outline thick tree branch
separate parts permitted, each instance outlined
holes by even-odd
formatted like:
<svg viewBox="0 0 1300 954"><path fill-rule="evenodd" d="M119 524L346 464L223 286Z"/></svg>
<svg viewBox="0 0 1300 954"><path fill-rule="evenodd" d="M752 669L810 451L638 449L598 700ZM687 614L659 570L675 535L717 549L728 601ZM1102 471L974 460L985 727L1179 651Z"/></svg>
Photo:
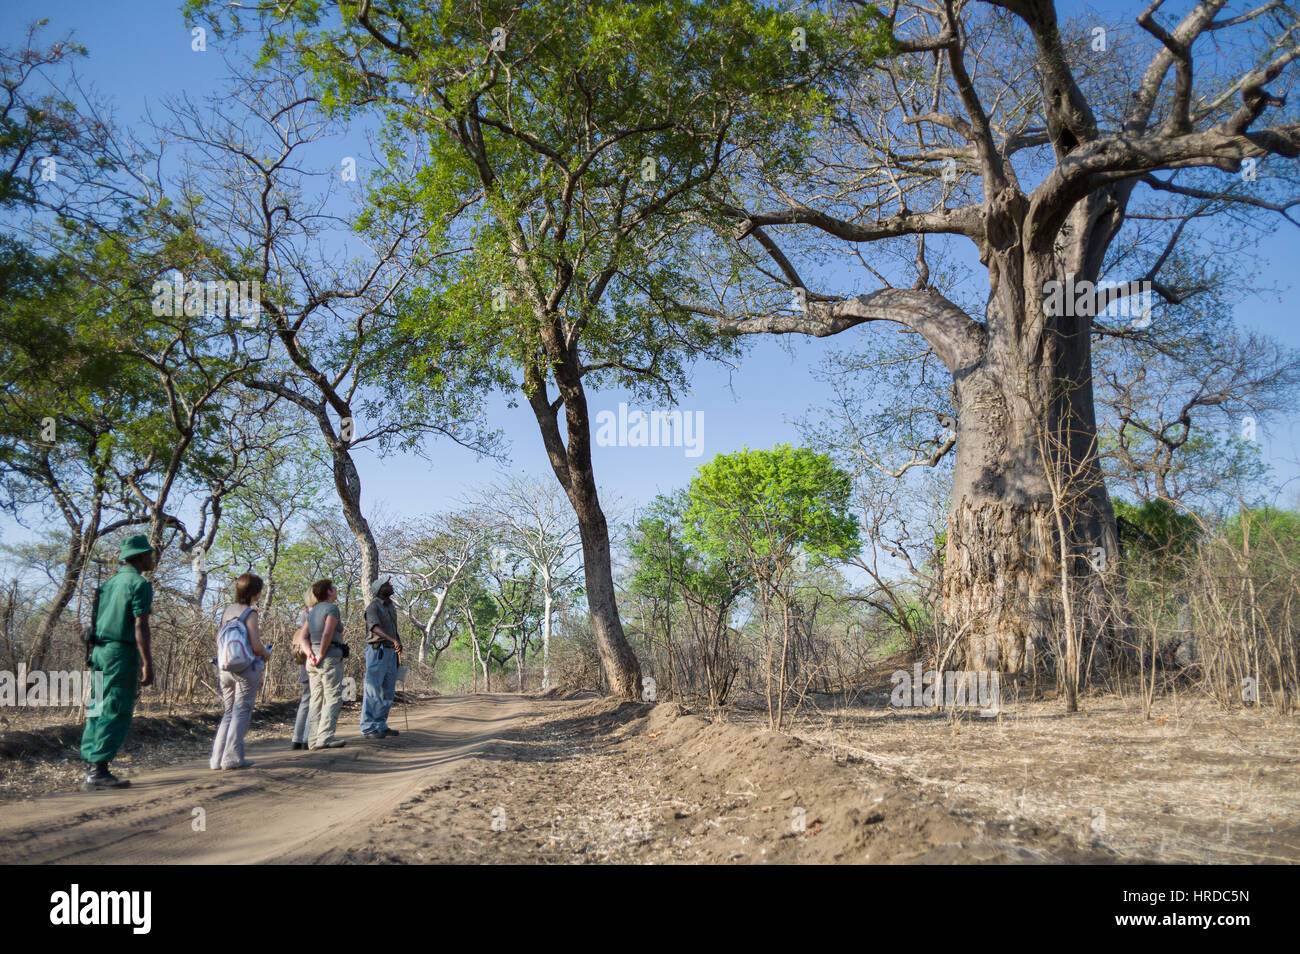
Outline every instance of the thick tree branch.
<svg viewBox="0 0 1300 954"><path fill-rule="evenodd" d="M852 242L870 242L888 238L920 234L950 234L963 235L977 242L983 239L983 215L980 207L974 205L953 209L940 209L928 212L905 211L873 223L860 223L841 219L802 205L775 212L752 213L724 204L721 211L743 223L736 238L743 239L756 227L799 224L813 226L830 235Z"/></svg>
<svg viewBox="0 0 1300 954"><path fill-rule="evenodd" d="M985 345L984 326L973 320L960 308L934 290L886 288L852 298L827 300L809 300L804 314L776 314L744 319L739 319L696 308L700 313L713 315L722 330L738 334L765 333L783 334L794 333L825 337L866 322L886 321L905 325L920 334L955 376L982 359Z"/></svg>

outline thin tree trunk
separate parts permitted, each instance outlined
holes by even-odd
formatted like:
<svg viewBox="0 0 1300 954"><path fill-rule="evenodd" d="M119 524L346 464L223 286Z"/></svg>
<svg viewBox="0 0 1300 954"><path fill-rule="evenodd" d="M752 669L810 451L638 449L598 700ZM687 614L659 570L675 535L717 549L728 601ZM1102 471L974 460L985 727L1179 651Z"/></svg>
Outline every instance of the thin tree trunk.
<svg viewBox="0 0 1300 954"><path fill-rule="evenodd" d="M786 692L786 675L789 640L790 621L789 604L788 598L782 595L783 615L783 625L782 646L778 682L777 708L775 729L780 732L783 723L784 703Z"/></svg>
<svg viewBox="0 0 1300 954"><path fill-rule="evenodd" d="M1067 712L1078 712L1079 665L1078 660L1078 642L1075 624L1074 604L1071 581L1069 543L1064 510L1065 504L1057 493L1053 508L1058 534L1061 596L1065 645L1064 677Z"/></svg>
<svg viewBox="0 0 1300 954"><path fill-rule="evenodd" d="M550 677L549 652L552 623L553 601L549 577L546 581L546 588L544 594L544 607L542 641L542 661L543 671L541 688L543 692L550 690Z"/></svg>
<svg viewBox="0 0 1300 954"><path fill-rule="evenodd" d="M361 585L363 594L369 594L371 587L378 577L379 554L375 537L361 509L361 483L355 464L345 445L338 443L332 451L334 482L344 517L358 545L361 555Z"/></svg>
<svg viewBox="0 0 1300 954"><path fill-rule="evenodd" d="M426 664L425 659L430 645L433 641L433 634L445 611L447 604L447 596L450 591L450 587L456 582L454 578L448 585L447 589L439 596L435 596L436 602L435 608L428 619L422 626L410 611L407 616L421 628L421 637L420 648L416 665L422 670ZM436 665L437 656L435 656L434 665Z"/></svg>
<svg viewBox="0 0 1300 954"><path fill-rule="evenodd" d="M74 596L83 571L88 550L96 535L96 527L92 525L84 531L78 530L69 533L67 550L65 556L63 577L53 599L39 623L28 657L28 667L32 670L42 670L52 641L54 631L59 620ZM98 511L96 507L96 523Z"/></svg>
<svg viewBox="0 0 1300 954"><path fill-rule="evenodd" d="M590 422L585 394L580 377L570 365L571 359L566 358L565 367L556 366L555 371L565 410L567 444L561 434L556 414L558 409L548 399L544 378L535 364L528 369L525 391L539 425L551 465L575 511L581 538L587 601L598 650L612 693L627 699L639 700L641 676L639 663L626 638L618 612L612 572L611 548L607 522L602 509L592 467Z"/></svg>

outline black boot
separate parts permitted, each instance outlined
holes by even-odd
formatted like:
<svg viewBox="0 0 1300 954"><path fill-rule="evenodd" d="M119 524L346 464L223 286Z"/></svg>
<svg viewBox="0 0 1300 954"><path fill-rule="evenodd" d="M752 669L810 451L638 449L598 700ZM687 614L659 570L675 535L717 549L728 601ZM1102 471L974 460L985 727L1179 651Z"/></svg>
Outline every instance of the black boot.
<svg viewBox="0 0 1300 954"><path fill-rule="evenodd" d="M108 771L108 762L90 763L90 769L82 786L83 791L94 791L104 789L115 789L129 787L131 781L118 778Z"/></svg>

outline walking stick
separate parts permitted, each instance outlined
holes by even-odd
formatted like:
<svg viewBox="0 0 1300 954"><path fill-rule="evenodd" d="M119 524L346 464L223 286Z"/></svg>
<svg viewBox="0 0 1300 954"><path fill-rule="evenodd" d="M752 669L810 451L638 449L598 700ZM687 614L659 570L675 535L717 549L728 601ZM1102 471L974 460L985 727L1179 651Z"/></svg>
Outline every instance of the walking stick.
<svg viewBox="0 0 1300 954"><path fill-rule="evenodd" d="M403 686L403 695L402 706L404 718L404 731L409 732L409 717L406 697L405 683L407 678L403 677L401 681ZM398 671L401 672L402 666L402 651L398 648L397 653Z"/></svg>

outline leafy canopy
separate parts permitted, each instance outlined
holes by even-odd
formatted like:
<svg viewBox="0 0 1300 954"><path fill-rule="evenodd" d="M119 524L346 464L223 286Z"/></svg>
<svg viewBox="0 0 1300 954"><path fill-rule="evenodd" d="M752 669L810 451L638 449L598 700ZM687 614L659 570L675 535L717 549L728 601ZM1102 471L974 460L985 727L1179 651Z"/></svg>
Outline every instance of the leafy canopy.
<svg viewBox="0 0 1300 954"><path fill-rule="evenodd" d="M764 569L765 575L781 573L794 562L797 547L821 563L843 559L858 551L859 542L857 518L850 510L851 477L833 463L828 455L784 444L769 450L742 450L732 454L720 455L701 467L687 490L689 502L685 517L687 538L716 558L743 561Z"/></svg>

